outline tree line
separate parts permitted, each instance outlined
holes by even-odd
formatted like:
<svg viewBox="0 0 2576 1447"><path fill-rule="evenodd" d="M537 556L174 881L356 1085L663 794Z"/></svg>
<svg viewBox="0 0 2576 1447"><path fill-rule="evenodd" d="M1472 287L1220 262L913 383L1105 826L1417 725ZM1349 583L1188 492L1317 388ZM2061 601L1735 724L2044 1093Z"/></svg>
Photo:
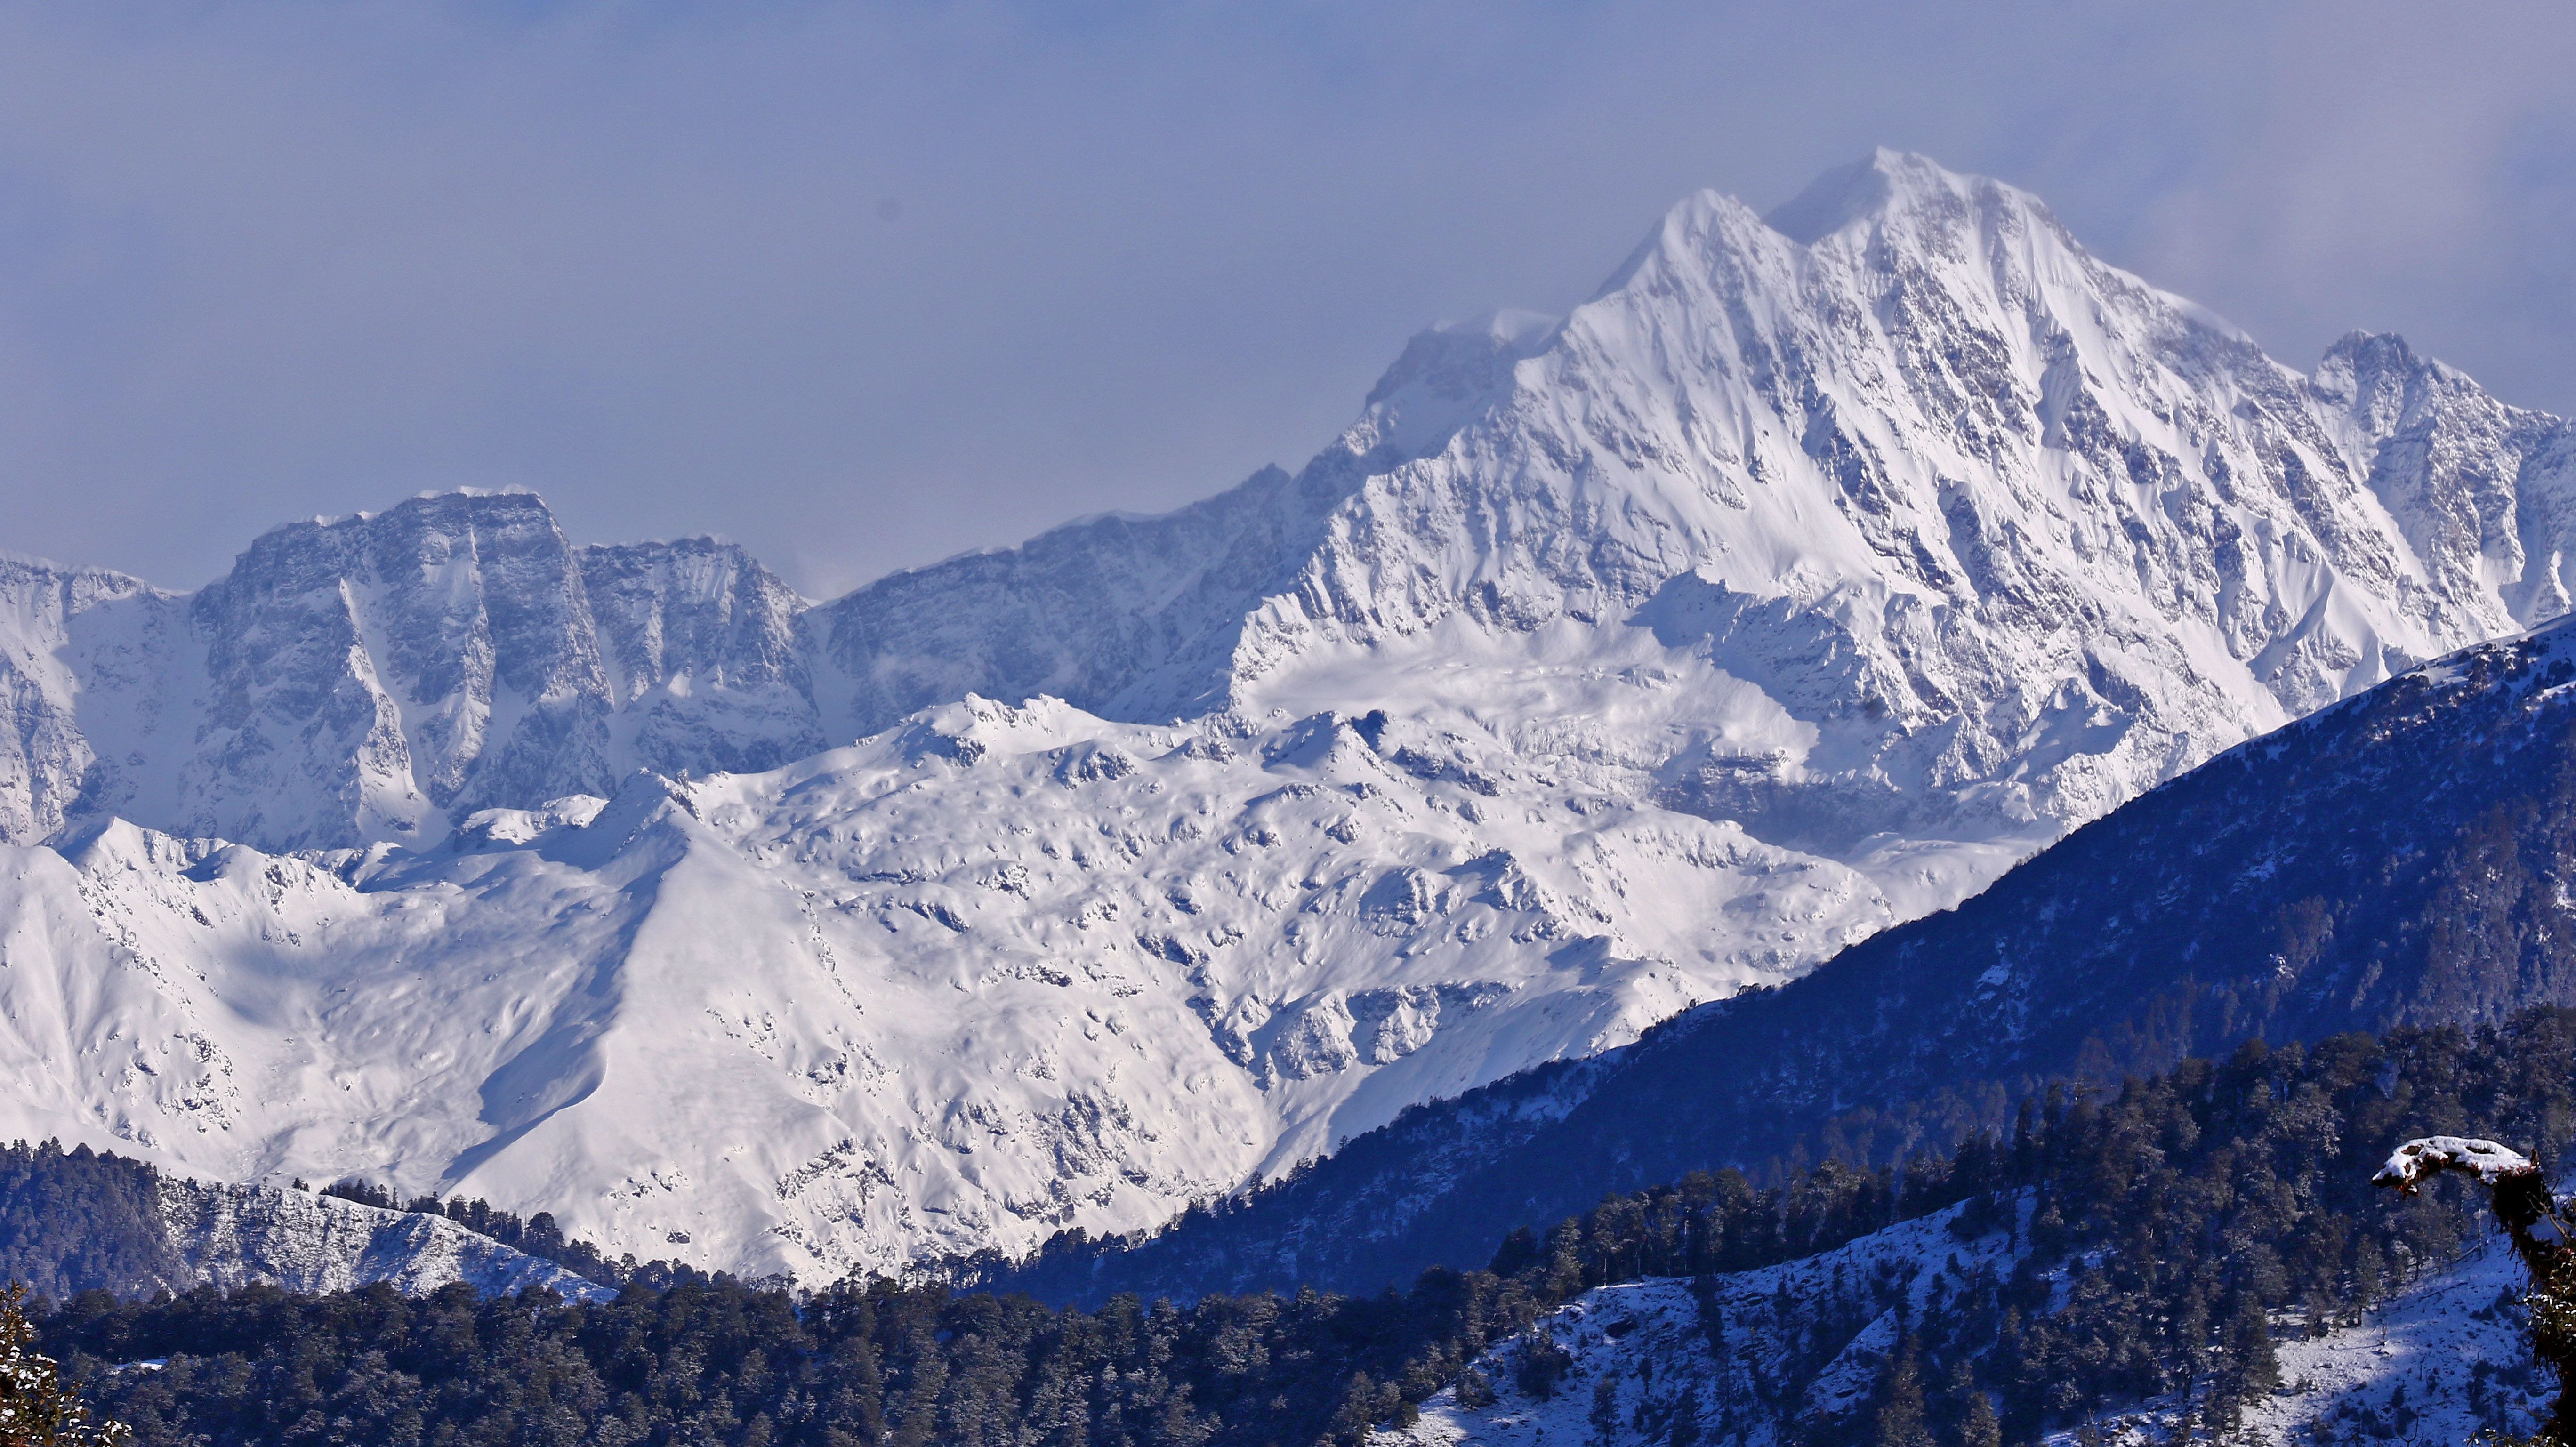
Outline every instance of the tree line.
<svg viewBox="0 0 2576 1447"><path fill-rule="evenodd" d="M640 1277L666 1284L683 1269L663 1261L638 1262L631 1252L612 1260L591 1243L567 1235L550 1212L539 1212L528 1218L491 1206L486 1199L457 1196L444 1201L427 1193L403 1202L390 1187L352 1176L323 1186L318 1194L368 1206L439 1217L526 1254L549 1260L592 1282L619 1288ZM300 1178L292 1183L296 1189L310 1189Z"/></svg>
<svg viewBox="0 0 2576 1447"><path fill-rule="evenodd" d="M2015 1265L1985 1272L1910 1320L1867 1405L1836 1419L1798 1417L1803 1385L1906 1289L1904 1273L1850 1282L1848 1300L1781 1303L1782 1321L1707 1320L1717 1360L1759 1330L1793 1345L1775 1360L1733 1364L1742 1392L1653 1401L1605 1429L1689 1447L1772 1421L1808 1441L1918 1447L2026 1442L2124 1403L2177 1394L2214 1430L2271 1384L2277 1333L2326 1330L2457 1255L2480 1229L2474 1203L2454 1189L2401 1200L2368 1189L2369 1169L2396 1139L2431 1132L2495 1136L2554 1164L2576 1130L2576 1012L2542 1010L2493 1028L2406 1030L2197 1062L2099 1094L2056 1092L2026 1104L2012 1130L1974 1136L1955 1151L1866 1168L1828 1161L1763 1187L1727 1170L1606 1198L1580 1216L1506 1237L1484 1270L1427 1270L1407 1289L1354 1298L1309 1290L1069 1308L932 1281L853 1280L807 1295L719 1276L632 1280L613 1302L571 1304L543 1291L486 1300L459 1286L413 1300L383 1286L313 1298L260 1287L133 1300L83 1291L43 1316L43 1342L142 1443L667 1444L1223 1447L1357 1442L1374 1425L1405 1422L1444 1385L1472 1397L1492 1384L1468 1366L1497 1345L1523 1391L1583 1390L1551 1362L1540 1318L1587 1288L1653 1276L1699 1279L1796 1259L1962 1202L1961 1234L2011 1233ZM2483 1381L2502 1422L2510 1377Z"/></svg>

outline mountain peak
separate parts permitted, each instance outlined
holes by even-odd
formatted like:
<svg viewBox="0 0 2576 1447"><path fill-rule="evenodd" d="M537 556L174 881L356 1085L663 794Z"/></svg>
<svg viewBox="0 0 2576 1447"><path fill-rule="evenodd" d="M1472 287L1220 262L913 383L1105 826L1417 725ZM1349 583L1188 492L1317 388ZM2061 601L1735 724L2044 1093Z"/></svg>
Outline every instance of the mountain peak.
<svg viewBox="0 0 2576 1447"><path fill-rule="evenodd" d="M1418 333L1367 396L1362 420L1348 437L1355 452L1386 446L1407 457L1434 452L1462 425L1476 415L1490 396L1508 385L1514 364L1544 349L1561 324L1561 318L1523 310L1501 310L1462 322L1443 324Z"/></svg>
<svg viewBox="0 0 2576 1447"><path fill-rule="evenodd" d="M1892 154L1882 148L1870 157L1827 170L1790 201L1770 212L1764 219L1771 228L1807 246L1883 209L1893 190L1885 163Z"/></svg>
<svg viewBox="0 0 2576 1447"><path fill-rule="evenodd" d="M1984 176L1951 171L1924 155L1879 147L1865 158L1824 172L1800 194L1763 217L1766 226L1809 247L1858 224L1895 214L1953 208L1981 190L1991 189L2036 204L2022 193Z"/></svg>

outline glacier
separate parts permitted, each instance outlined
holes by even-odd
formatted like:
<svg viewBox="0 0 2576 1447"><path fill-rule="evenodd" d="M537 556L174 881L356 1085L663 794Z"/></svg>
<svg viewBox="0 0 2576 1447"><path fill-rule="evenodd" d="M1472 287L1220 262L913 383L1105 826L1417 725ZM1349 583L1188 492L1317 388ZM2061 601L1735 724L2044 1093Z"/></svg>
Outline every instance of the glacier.
<svg viewBox="0 0 2576 1447"><path fill-rule="evenodd" d="M263 534L214 585L181 595L106 571L0 557L0 1133L87 1141L230 1182L356 1174L557 1218L607 1251L807 1280L1158 1222L1437 1099L1546 1060L1612 1051L1677 1009L1791 977L1869 933L1957 902L2059 835L2231 746L2445 652L2565 614L2576 579L2576 428L2504 402L2395 337L2351 334L2302 375L2205 311L2092 257L2033 196L1881 151L1768 215L1711 192L1675 205L1591 300L1561 319L1504 312L1415 337L1332 446L1174 514L1099 517L810 602L729 543L574 544L529 493L448 493Z"/></svg>

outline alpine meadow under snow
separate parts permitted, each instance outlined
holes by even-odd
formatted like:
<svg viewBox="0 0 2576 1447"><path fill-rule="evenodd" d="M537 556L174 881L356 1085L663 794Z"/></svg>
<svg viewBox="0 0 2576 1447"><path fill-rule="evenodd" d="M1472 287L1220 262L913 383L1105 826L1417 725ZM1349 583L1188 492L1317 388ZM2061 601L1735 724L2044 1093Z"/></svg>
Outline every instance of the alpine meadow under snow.
<svg viewBox="0 0 2576 1447"><path fill-rule="evenodd" d="M1884 151L1765 217L1708 192L1676 205L1597 295L1562 321L1511 314L1418 336L1334 446L1171 516L1096 518L810 604L728 544L571 545L532 495L449 494L271 531L199 594L20 559L0 571L0 1134L84 1140L227 1181L356 1174L535 1212L608 1249L815 1282L955 1250L1025 1250L1064 1226L1128 1231L1525 1065L1613 1048L1681 1007L1786 978L1887 925L1953 904L2058 835L2239 742L2455 648L2565 614L2576 579L2576 429L2504 403L2393 337L2350 335L2303 377L2209 315L2089 256L2033 197Z"/></svg>

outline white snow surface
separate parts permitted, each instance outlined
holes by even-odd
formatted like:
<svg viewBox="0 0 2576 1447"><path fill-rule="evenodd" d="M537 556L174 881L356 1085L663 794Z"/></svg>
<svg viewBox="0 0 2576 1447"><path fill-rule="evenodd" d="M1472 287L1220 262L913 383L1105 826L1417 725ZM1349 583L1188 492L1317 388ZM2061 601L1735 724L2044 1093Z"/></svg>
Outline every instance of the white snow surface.
<svg viewBox="0 0 2576 1447"><path fill-rule="evenodd" d="M1511 312L1415 338L1334 447L1163 518L1099 517L809 604L729 544L572 545L530 494L448 494L264 534L223 581L183 597L110 573L0 558L0 1132L87 1141L226 1180L356 1174L557 1217L606 1249L808 1281L982 1246L1022 1252L1059 1228L1138 1229L1441 1096L1551 1058L1599 1052L1687 1004L1788 977L1885 925L1954 903L2059 834L2239 741L2430 657L2568 610L2576 439L2387 337L2349 336L2304 378L2202 312L2090 257L2032 197L1886 152L1830 176L1770 221L1713 192L1678 204L1594 298L1560 321Z"/></svg>
<svg viewBox="0 0 2576 1447"><path fill-rule="evenodd" d="M189 1272L188 1280L163 1283L176 1291L205 1284L226 1289L262 1282L309 1295L348 1290L380 1281L409 1294L423 1295L456 1282L489 1296L544 1288L571 1300L607 1300L616 1294L544 1258L533 1257L439 1217L370 1206L296 1190L162 1178L160 1209L173 1249Z"/></svg>
<svg viewBox="0 0 2576 1447"><path fill-rule="evenodd" d="M2457 1170L2473 1175L2482 1183L2492 1187L2507 1176L2536 1170L2532 1161L2521 1154L2490 1140L2449 1136L2433 1136L2408 1141L2395 1148L2372 1182L2413 1191L2427 1176L2443 1170Z"/></svg>

